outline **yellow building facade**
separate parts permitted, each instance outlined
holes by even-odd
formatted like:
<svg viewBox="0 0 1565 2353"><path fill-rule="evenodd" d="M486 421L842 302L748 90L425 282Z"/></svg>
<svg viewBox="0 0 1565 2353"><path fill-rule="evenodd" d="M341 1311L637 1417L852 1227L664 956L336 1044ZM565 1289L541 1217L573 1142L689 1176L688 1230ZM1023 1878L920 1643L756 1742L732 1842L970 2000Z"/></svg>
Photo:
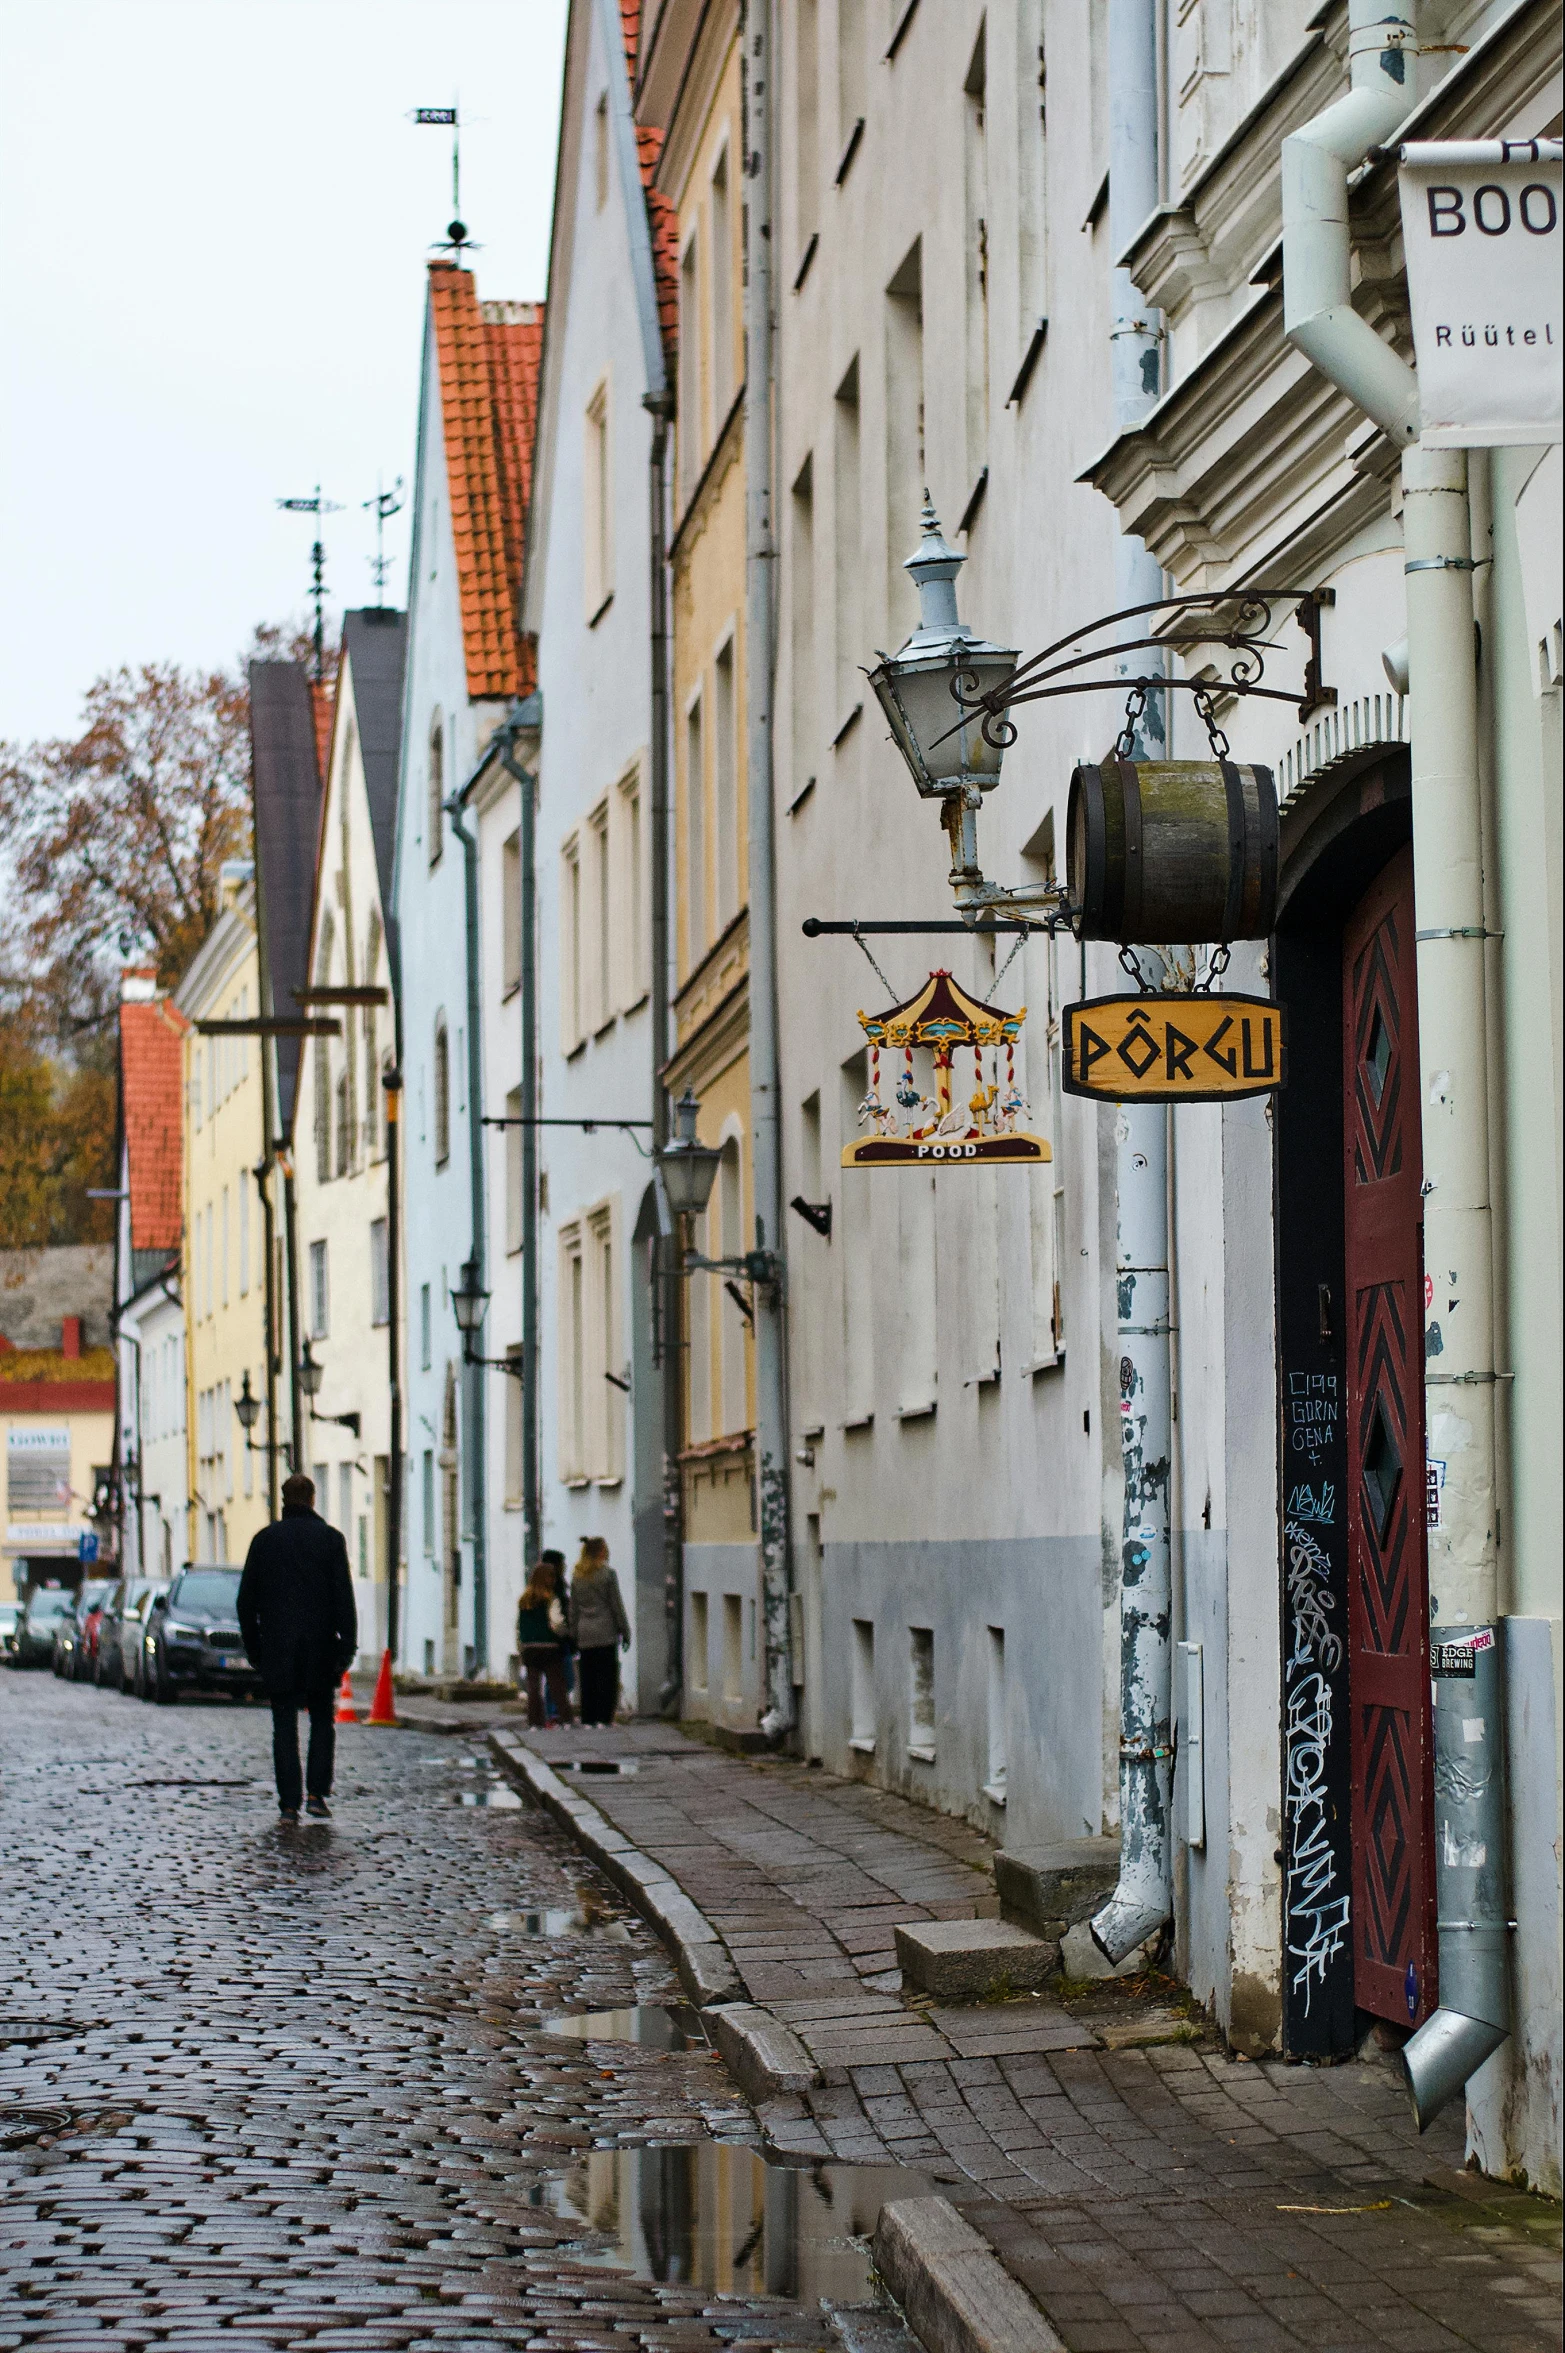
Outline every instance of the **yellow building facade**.
<svg viewBox="0 0 1565 2353"><path fill-rule="evenodd" d="M675 109L665 131L657 181L677 211L680 307L671 570L677 987L671 1092L692 1088L702 1104L697 1132L724 1155L709 1207L692 1238L702 1256L736 1256L753 1242L748 1045L748 838L745 747L745 515L741 122L737 8L707 11L694 38ZM753 1541L754 1352L738 1286L699 1272L687 1283L683 1478L686 1545L746 1545ZM688 1687L698 1708L705 1685L694 1658Z"/></svg>
<svg viewBox="0 0 1565 2353"><path fill-rule="evenodd" d="M269 1519L263 1413L251 1447L235 1411L248 1374L252 1396L266 1397L265 1226L255 1171L265 1154L263 1043L258 1037L201 1033L203 1021L252 1021L260 1012L260 970L253 880L249 866L225 867L220 917L181 983L175 1001L192 1026L184 1046L184 1221L182 1270L185 1305L189 1522L186 1558L199 1563L242 1561L251 1538Z"/></svg>

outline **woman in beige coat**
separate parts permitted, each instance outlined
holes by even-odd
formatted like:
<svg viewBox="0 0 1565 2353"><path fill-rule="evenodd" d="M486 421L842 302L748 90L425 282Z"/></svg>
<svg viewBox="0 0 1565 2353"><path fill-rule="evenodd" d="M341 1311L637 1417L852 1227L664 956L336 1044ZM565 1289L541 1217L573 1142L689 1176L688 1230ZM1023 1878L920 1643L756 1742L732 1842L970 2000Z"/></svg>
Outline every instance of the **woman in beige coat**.
<svg viewBox="0 0 1565 2353"><path fill-rule="evenodd" d="M609 1562L607 1542L600 1537L586 1537L571 1582L569 1606L569 1632L578 1657L580 1712L583 1725L609 1726L614 1722L619 1697L619 1651L629 1645L630 1629L615 1571Z"/></svg>

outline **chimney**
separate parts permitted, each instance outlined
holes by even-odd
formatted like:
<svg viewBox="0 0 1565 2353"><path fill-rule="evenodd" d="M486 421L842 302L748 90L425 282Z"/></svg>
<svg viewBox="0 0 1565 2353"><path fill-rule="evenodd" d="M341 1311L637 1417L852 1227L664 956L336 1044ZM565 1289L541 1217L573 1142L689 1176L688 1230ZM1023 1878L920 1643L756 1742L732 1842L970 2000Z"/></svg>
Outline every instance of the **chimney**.
<svg viewBox="0 0 1565 2353"><path fill-rule="evenodd" d="M82 1353L82 1319L78 1316L66 1316L62 1322L62 1353L68 1359L79 1359Z"/></svg>
<svg viewBox="0 0 1565 2353"><path fill-rule="evenodd" d="M120 997L123 1004L154 1002L158 996L156 966L149 965L127 965L122 969Z"/></svg>

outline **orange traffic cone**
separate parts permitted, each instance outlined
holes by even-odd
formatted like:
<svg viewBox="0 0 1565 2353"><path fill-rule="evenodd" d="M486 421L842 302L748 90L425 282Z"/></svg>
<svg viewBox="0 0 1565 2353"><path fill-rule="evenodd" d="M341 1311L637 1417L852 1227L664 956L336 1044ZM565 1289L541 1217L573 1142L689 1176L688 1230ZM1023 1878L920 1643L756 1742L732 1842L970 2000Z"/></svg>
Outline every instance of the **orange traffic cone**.
<svg viewBox="0 0 1565 2353"><path fill-rule="evenodd" d="M359 1720L355 1710L349 1674L345 1669L339 1689L334 1720L335 1724L356 1724Z"/></svg>
<svg viewBox="0 0 1565 2353"><path fill-rule="evenodd" d="M384 1651L369 1714L366 1720L370 1726L395 1727L397 1723L395 1711L391 1654L389 1648Z"/></svg>

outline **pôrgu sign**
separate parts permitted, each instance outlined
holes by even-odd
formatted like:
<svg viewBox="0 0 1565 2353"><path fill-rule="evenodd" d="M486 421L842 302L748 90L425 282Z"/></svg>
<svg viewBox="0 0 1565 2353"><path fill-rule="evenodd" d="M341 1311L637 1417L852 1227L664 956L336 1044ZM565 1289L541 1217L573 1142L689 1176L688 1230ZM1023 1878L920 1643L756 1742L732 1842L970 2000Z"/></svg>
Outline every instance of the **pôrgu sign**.
<svg viewBox="0 0 1565 2353"><path fill-rule="evenodd" d="M1224 1102L1273 1091L1284 1083L1286 1046L1283 1008L1270 1000L1237 995L1150 993L1138 996L1098 998L1064 1007L1064 1088L1069 1092L1105 1101Z"/></svg>

